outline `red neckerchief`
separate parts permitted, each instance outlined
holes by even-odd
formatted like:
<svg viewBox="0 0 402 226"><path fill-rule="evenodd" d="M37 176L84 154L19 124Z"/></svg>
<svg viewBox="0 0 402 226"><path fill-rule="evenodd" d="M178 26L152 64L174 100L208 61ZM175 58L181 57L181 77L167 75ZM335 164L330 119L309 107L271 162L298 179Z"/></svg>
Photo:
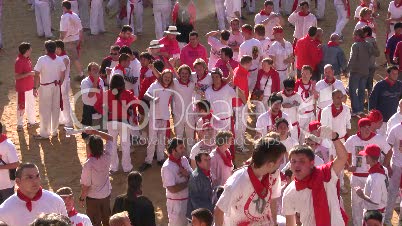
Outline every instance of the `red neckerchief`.
<svg viewBox="0 0 402 226"><path fill-rule="evenodd" d="M229 150L225 150L225 153L223 153L217 148L216 150L218 154L219 154L223 161L225 165L229 167L233 167L232 158L232 156Z"/></svg>
<svg viewBox="0 0 402 226"><path fill-rule="evenodd" d="M282 94L286 96L286 97L290 97L296 94L297 93L293 90L291 94L287 95L289 94L286 94L285 88L282 92Z"/></svg>
<svg viewBox="0 0 402 226"><path fill-rule="evenodd" d="M332 81L329 81L326 76L324 80L328 85L330 85L334 84L334 83L336 80L334 77Z"/></svg>
<svg viewBox="0 0 402 226"><path fill-rule="evenodd" d="M340 46L339 45L338 43L333 41L330 41L326 44L330 47Z"/></svg>
<svg viewBox="0 0 402 226"><path fill-rule="evenodd" d="M212 86L213 91L218 91L222 89L226 84L226 82L225 84L222 80L221 82L221 86L217 89L215 89L213 83Z"/></svg>
<svg viewBox="0 0 402 226"><path fill-rule="evenodd" d="M336 108L334 104L332 104L331 107L332 116L335 118L336 117L343 111L343 105L340 106L339 110L337 109Z"/></svg>
<svg viewBox="0 0 402 226"><path fill-rule="evenodd" d="M65 50L64 50L57 56L62 56L67 55Z"/></svg>
<svg viewBox="0 0 402 226"><path fill-rule="evenodd" d="M123 73L123 75L126 75L126 72L124 67L119 64L121 63L117 64L115 67L115 70L121 70Z"/></svg>
<svg viewBox="0 0 402 226"><path fill-rule="evenodd" d="M189 83L190 83L190 79L187 79L189 80L185 83L180 80L182 79L178 79L178 82L182 85L184 85L188 87Z"/></svg>
<svg viewBox="0 0 402 226"><path fill-rule="evenodd" d="M94 83L95 79L94 80L93 76L89 75L89 78L92 83ZM100 77L97 82L96 87L98 87L100 89L101 88L100 85Z"/></svg>
<svg viewBox="0 0 402 226"><path fill-rule="evenodd" d="M371 132L370 134L367 138L363 139L365 138L362 138L361 133L359 130L356 135L362 140L365 141L367 141L374 137L376 134L377 133Z"/></svg>
<svg viewBox="0 0 402 226"><path fill-rule="evenodd" d="M277 115L273 115L271 111L270 113L270 117L272 125L273 127L275 124L275 120L278 118L282 118L282 111L280 110Z"/></svg>
<svg viewBox="0 0 402 226"><path fill-rule="evenodd" d="M296 81L296 90L297 90L299 86L302 90L301 95L303 99L306 98L308 98L310 96L309 92L312 86L312 84L311 80L307 83L309 84L303 84L303 83L302 79L300 79ZM308 85L308 87L306 90L305 85Z"/></svg>
<svg viewBox="0 0 402 226"><path fill-rule="evenodd" d="M97 159L101 158L100 157L100 156L97 157L93 156L90 152L88 155L88 158L93 157Z"/></svg>
<svg viewBox="0 0 402 226"><path fill-rule="evenodd" d="M363 7L368 7L366 8L370 7L364 3L361 3L360 6Z"/></svg>
<svg viewBox="0 0 402 226"><path fill-rule="evenodd" d="M56 54L54 53L48 53L46 55L48 56L53 60L57 59L56 58Z"/></svg>
<svg viewBox="0 0 402 226"><path fill-rule="evenodd" d="M385 173L385 171L383 167L380 163L376 162L378 163L376 164L370 168L368 172L369 172L369 174L379 173L383 175L387 175Z"/></svg>
<svg viewBox="0 0 402 226"><path fill-rule="evenodd" d="M206 122L210 122L212 118L212 113L211 112L209 113L205 116L202 117L203 123L204 124Z"/></svg>
<svg viewBox="0 0 402 226"><path fill-rule="evenodd" d="M69 14L73 14L72 10L70 10L65 13Z"/></svg>
<svg viewBox="0 0 402 226"><path fill-rule="evenodd" d="M0 133L0 143L1 143L7 139L7 138L6 134L2 133L1 135Z"/></svg>
<svg viewBox="0 0 402 226"><path fill-rule="evenodd" d="M303 16L304 17L310 14L310 12L305 13L301 11L297 14L300 16Z"/></svg>
<svg viewBox="0 0 402 226"><path fill-rule="evenodd" d="M271 15L267 13L263 10L261 10L260 13L261 16L268 16Z"/></svg>
<svg viewBox="0 0 402 226"><path fill-rule="evenodd" d="M197 83L201 81L207 76L208 72L206 71L205 71L203 76L200 78L198 77L198 73L197 76Z"/></svg>
<svg viewBox="0 0 402 226"><path fill-rule="evenodd" d="M32 201L36 201L40 199L42 195L42 187L40 187L38 191L32 199L31 199L25 195L19 190L21 189L17 189L17 195L22 201L26 202L26 206L29 212L33 211L32 210Z"/></svg>
<svg viewBox="0 0 402 226"><path fill-rule="evenodd" d="M171 161L179 166L179 168L183 168L182 169L184 168L181 162L181 159L178 159L174 158L172 154L171 153L168 157L170 161Z"/></svg>
<svg viewBox="0 0 402 226"><path fill-rule="evenodd" d="M211 171L210 170L206 170L201 168L199 168L203 173L203 174L209 178L211 178Z"/></svg>
<svg viewBox="0 0 402 226"><path fill-rule="evenodd" d="M72 217L78 214L78 213L73 206L72 210L68 211L68 217Z"/></svg>
<svg viewBox="0 0 402 226"><path fill-rule="evenodd" d="M141 82L145 77L145 73L150 69L147 67L141 67L140 72L140 78Z"/></svg>
<svg viewBox="0 0 402 226"><path fill-rule="evenodd" d="M395 83L397 82L395 81L391 81L388 76L387 78L386 76L385 81L391 88Z"/></svg>
<svg viewBox="0 0 402 226"><path fill-rule="evenodd" d="M331 225L331 220L327 196L324 185L324 182L329 182L331 178L330 170L318 170L317 167L314 167L311 174L305 178L300 181L295 178L295 186L297 191L303 190L307 188L311 189L312 195L315 219L317 226L326 226Z"/></svg>
<svg viewBox="0 0 402 226"><path fill-rule="evenodd" d="M261 182L254 173L251 166L249 165L247 168L247 172L248 174L253 187L259 197L259 198L264 199L267 197L269 188L269 178L270 174L269 173L263 176L261 180Z"/></svg>

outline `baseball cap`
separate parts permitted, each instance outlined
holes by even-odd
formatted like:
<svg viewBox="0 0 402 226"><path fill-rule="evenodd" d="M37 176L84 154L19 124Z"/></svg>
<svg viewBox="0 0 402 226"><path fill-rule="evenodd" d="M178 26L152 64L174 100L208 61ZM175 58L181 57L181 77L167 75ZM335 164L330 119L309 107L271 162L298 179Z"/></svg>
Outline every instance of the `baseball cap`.
<svg viewBox="0 0 402 226"><path fill-rule="evenodd" d="M63 196L72 196L73 194L73 192L71 188L69 187L63 187L59 189L56 192L56 194L62 197Z"/></svg>
<svg viewBox="0 0 402 226"><path fill-rule="evenodd" d="M370 111L368 117L367 115L368 120L369 118L371 122L377 122L381 121L382 123L383 119L383 116L381 112L378 110L374 109Z"/></svg>
<svg viewBox="0 0 402 226"><path fill-rule="evenodd" d="M368 118L362 118L360 119L359 119L358 123L358 127L371 126L371 120Z"/></svg>
<svg viewBox="0 0 402 226"><path fill-rule="evenodd" d="M318 129L321 125L322 124L318 121L311 121L308 126L308 131L311 132L317 130L318 130Z"/></svg>
<svg viewBox="0 0 402 226"><path fill-rule="evenodd" d="M366 156L379 157L381 152L381 150L379 146L375 144L370 144L366 146L364 150L359 152L359 155Z"/></svg>

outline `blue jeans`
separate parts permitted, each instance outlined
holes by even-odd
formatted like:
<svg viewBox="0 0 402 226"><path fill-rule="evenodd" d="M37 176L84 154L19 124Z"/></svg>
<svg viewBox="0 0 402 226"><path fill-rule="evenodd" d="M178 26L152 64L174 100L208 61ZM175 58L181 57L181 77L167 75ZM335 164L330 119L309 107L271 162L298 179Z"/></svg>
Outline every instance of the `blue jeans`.
<svg viewBox="0 0 402 226"><path fill-rule="evenodd" d="M353 113L363 112L364 108L364 103L365 91L368 78L368 75L363 75L356 73L350 73L349 82L349 90L351 102L352 110Z"/></svg>

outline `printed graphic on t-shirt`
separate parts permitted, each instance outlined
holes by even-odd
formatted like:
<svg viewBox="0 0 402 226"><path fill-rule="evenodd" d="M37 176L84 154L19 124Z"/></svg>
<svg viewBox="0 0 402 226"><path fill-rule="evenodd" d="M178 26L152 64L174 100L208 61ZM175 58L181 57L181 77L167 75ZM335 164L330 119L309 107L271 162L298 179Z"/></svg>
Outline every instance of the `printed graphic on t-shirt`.
<svg viewBox="0 0 402 226"><path fill-rule="evenodd" d="M259 56L259 50L257 46L253 46L252 49L252 56L254 60L258 58Z"/></svg>
<svg viewBox="0 0 402 226"><path fill-rule="evenodd" d="M364 149L364 146L355 146L356 163L356 167L360 167L362 166L363 156L358 153Z"/></svg>

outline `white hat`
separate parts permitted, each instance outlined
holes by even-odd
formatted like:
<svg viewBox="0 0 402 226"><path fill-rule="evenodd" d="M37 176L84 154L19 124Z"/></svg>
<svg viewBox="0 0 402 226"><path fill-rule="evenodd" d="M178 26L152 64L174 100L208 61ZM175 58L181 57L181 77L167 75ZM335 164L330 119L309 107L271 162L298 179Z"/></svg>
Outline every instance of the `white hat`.
<svg viewBox="0 0 402 226"><path fill-rule="evenodd" d="M176 35L180 35L181 33L177 31L177 27L175 26L169 26L167 31L164 31L164 33L169 34Z"/></svg>
<svg viewBox="0 0 402 226"><path fill-rule="evenodd" d="M152 49L160 48L164 47L164 44L160 44L159 41L160 40L152 40L150 43L149 48Z"/></svg>

